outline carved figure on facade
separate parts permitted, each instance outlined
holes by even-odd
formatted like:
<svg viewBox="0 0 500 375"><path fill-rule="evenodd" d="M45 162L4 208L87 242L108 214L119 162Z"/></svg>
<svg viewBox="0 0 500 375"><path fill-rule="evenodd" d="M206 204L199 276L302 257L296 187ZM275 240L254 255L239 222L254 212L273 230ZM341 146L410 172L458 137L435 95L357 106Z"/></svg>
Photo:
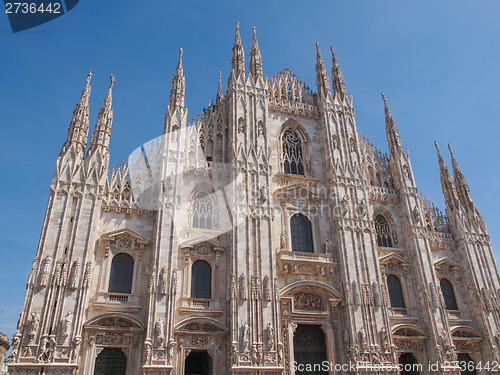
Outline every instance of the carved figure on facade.
<svg viewBox="0 0 500 375"><path fill-rule="evenodd" d="M29 342L31 343L37 334L39 329L40 317L39 312L33 312L35 313L31 313L31 317L29 335L28 333L29 338Z"/></svg>
<svg viewBox="0 0 500 375"><path fill-rule="evenodd" d="M80 349L81 349L82 340L81 336L78 335L74 337L73 341L73 345L71 357L72 361L74 362L78 361Z"/></svg>
<svg viewBox="0 0 500 375"><path fill-rule="evenodd" d="M389 344L389 340L388 336L387 331L384 326L381 330L380 332L380 336L382 344L382 348L384 352L385 353L389 352L389 348L390 348Z"/></svg>
<svg viewBox="0 0 500 375"><path fill-rule="evenodd" d="M160 319L155 322L155 327L156 343L158 347L162 347L164 342L165 337L164 330L164 322Z"/></svg>
<svg viewBox="0 0 500 375"><path fill-rule="evenodd" d="M63 342L66 340L69 335L69 332L70 328L73 318L73 314L70 312L68 312L64 317L62 321L61 322L61 337Z"/></svg>
<svg viewBox="0 0 500 375"><path fill-rule="evenodd" d="M47 287L49 281L50 275L50 268L52 260L51 256L49 255L43 260L41 273L39 283L39 288L43 288Z"/></svg>
<svg viewBox="0 0 500 375"><path fill-rule="evenodd" d="M231 345L231 352L230 354L231 366L238 366L239 364L239 357L238 346L236 342L233 342Z"/></svg>
<svg viewBox="0 0 500 375"><path fill-rule="evenodd" d="M353 281L352 284L352 288L353 302L355 306L359 306L361 303L360 293L358 285L356 281Z"/></svg>
<svg viewBox="0 0 500 375"><path fill-rule="evenodd" d="M241 346L242 344L241 350L243 351L248 350L249 346L249 343L250 329L249 325L246 321L242 326L241 331L242 329L242 337Z"/></svg>
<svg viewBox="0 0 500 375"><path fill-rule="evenodd" d="M266 275L264 278L263 283L263 294L264 300L269 302L270 301L272 300L271 291L270 280L269 276Z"/></svg>
<svg viewBox="0 0 500 375"><path fill-rule="evenodd" d="M166 295L167 293L167 286L168 282L167 269L166 267L163 267L161 270L159 277L159 281L158 285L159 289L159 294L162 295Z"/></svg>
<svg viewBox="0 0 500 375"><path fill-rule="evenodd" d="M174 356L174 351L176 344L175 340L171 338L172 339L169 339L167 347L167 364L170 365L172 364L172 360Z"/></svg>
<svg viewBox="0 0 500 375"><path fill-rule="evenodd" d="M248 298L248 285L246 275L247 274L243 273L240 276L239 280L240 288L240 298L242 301L246 301Z"/></svg>
<svg viewBox="0 0 500 375"><path fill-rule="evenodd" d="M362 352L367 352L369 349L368 345L368 341L364 327L362 327L358 333L361 347Z"/></svg>
<svg viewBox="0 0 500 375"><path fill-rule="evenodd" d="M267 341L267 349L268 351L272 351L274 348L275 337L275 333L274 328L273 328L271 323L269 322L267 325L266 329Z"/></svg>
<svg viewBox="0 0 500 375"><path fill-rule="evenodd" d="M80 259L77 259L73 264L71 269L69 281L69 285L68 285L70 290L76 290L78 287L78 278L80 271Z"/></svg>
<svg viewBox="0 0 500 375"><path fill-rule="evenodd" d="M17 355L21 340L20 337L22 337L18 334L17 334L13 337L11 345L12 349L12 356L14 359Z"/></svg>
<svg viewBox="0 0 500 375"><path fill-rule="evenodd" d="M372 285L373 296L373 300L375 307L379 307L381 305L381 301L380 290L379 286L377 282L373 282Z"/></svg>
<svg viewBox="0 0 500 375"><path fill-rule="evenodd" d="M152 349L152 345L150 340L146 340L144 343L144 347L143 362L145 364L149 364L151 363Z"/></svg>

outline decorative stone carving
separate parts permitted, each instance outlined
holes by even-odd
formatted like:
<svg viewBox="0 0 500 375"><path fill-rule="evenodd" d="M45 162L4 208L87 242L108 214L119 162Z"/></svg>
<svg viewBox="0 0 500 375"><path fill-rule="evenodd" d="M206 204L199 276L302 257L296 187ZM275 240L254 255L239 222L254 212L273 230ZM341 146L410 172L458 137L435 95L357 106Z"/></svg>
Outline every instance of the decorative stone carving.
<svg viewBox="0 0 500 375"><path fill-rule="evenodd" d="M172 271L171 282L171 295L174 296L177 294L177 270L175 267Z"/></svg>
<svg viewBox="0 0 500 375"><path fill-rule="evenodd" d="M92 264L90 261L86 263L86 264L83 281L82 284L83 288L85 289L89 288L91 279L91 276Z"/></svg>
<svg viewBox="0 0 500 375"><path fill-rule="evenodd" d="M300 310L323 310L322 301L321 296L309 293L302 292L294 295L294 305L295 309Z"/></svg>

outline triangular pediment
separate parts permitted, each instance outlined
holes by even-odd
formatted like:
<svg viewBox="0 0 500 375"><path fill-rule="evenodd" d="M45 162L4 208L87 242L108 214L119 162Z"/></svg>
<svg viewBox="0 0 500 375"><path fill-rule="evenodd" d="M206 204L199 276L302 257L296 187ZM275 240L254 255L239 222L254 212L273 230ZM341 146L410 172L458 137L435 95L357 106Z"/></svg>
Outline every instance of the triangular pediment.
<svg viewBox="0 0 500 375"><path fill-rule="evenodd" d="M109 232L102 234L101 237L102 240L111 242L124 237L128 237L133 239L139 244L146 245L149 243L149 239L143 235L129 228L125 228L119 229Z"/></svg>
<svg viewBox="0 0 500 375"><path fill-rule="evenodd" d="M436 268L448 268L457 270L461 268L460 267L457 263L453 261L448 258L442 258L433 263Z"/></svg>
<svg viewBox="0 0 500 375"><path fill-rule="evenodd" d="M400 255L396 253L390 253L388 254L383 256L379 259L381 264L387 264L392 263L396 264L407 265L407 267L410 263L405 258Z"/></svg>
<svg viewBox="0 0 500 375"><path fill-rule="evenodd" d="M183 248L193 248L197 246L206 246L208 245L210 247L223 249L224 248L223 244L216 239L214 238L209 238L198 237L194 238L190 238L181 244L182 249Z"/></svg>

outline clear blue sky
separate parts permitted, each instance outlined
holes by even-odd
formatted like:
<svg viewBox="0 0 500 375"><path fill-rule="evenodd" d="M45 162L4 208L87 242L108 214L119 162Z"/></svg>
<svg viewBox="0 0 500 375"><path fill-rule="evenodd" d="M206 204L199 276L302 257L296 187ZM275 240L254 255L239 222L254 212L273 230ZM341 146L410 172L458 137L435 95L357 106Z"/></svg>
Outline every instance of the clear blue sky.
<svg viewBox="0 0 500 375"><path fill-rule="evenodd" d="M470 185L473 197L485 219L498 256L500 252L499 138L500 66L500 1L429 0L305 1L142 1L82 0L72 11L56 20L28 31L12 34L5 14L0 16L0 107L2 178L0 189L3 204L0 220L0 330L12 337L24 301L26 280L37 246L56 159L89 70L93 71L91 103L91 128L103 102L111 72L115 75L113 128L111 140L111 165L123 159L138 146L161 134L166 106L180 46L184 47L184 58L189 116L196 116L216 94L219 69L225 83L229 74L235 21L239 20L243 42L247 56L251 44L252 26L256 25L265 74L272 75L287 66L310 86L315 88L315 41L319 44L330 74L330 45L334 44L349 92L353 93L358 128L383 151L387 151L382 100L379 92L384 91L406 147L410 148L412 164L419 188L444 210L434 140L438 141L449 162L446 145L449 141Z"/></svg>

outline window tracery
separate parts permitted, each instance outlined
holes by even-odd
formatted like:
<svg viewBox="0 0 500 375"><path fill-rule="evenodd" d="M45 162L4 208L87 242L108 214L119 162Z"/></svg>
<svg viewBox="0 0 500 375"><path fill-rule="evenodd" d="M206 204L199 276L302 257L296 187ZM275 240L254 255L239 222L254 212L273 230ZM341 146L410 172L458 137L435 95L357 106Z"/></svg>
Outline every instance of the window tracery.
<svg viewBox="0 0 500 375"><path fill-rule="evenodd" d="M202 192L197 193L193 202L193 227L196 228L208 229L212 229L212 202L207 192L202 191Z"/></svg>
<svg viewBox="0 0 500 375"><path fill-rule="evenodd" d="M305 175L304 170L304 158L303 151L302 142L300 138L297 133L289 129L284 132L282 136L282 140L283 164L285 173L300 175Z"/></svg>
<svg viewBox="0 0 500 375"><path fill-rule="evenodd" d="M381 214L377 214L375 218L375 227L377 238L377 243L379 247L393 247L394 242L395 243L393 234L390 227L389 223L385 216Z"/></svg>

